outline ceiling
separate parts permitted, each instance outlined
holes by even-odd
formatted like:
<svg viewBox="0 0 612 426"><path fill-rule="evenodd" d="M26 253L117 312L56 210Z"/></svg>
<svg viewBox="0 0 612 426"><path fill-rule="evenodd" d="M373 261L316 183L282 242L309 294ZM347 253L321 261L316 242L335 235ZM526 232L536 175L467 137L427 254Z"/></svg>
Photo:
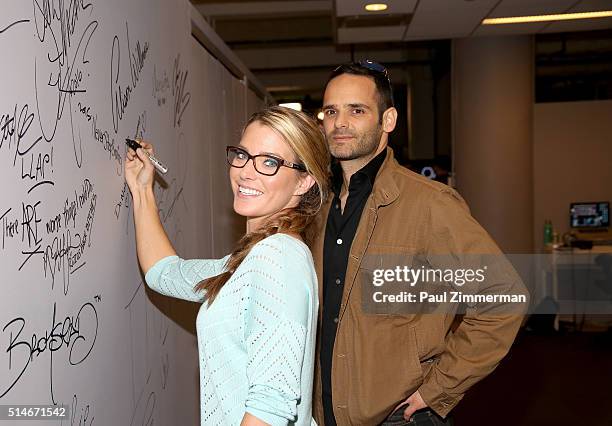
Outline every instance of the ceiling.
<svg viewBox="0 0 612 426"><path fill-rule="evenodd" d="M608 10L612 9L612 0L383 0L389 8L382 12L366 12L364 6L372 1L356 0L273 0L266 1L192 0L204 16L215 21L223 20L240 21L247 19L289 18L296 19L310 17L313 21L317 17L326 22L336 43L342 44L443 39L493 35L551 33L592 30L612 28L612 18L608 18L495 26L483 26L479 23L486 18ZM289 28L297 33L310 29L310 22L297 22ZM321 29L316 23L315 28Z"/></svg>
<svg viewBox="0 0 612 426"><path fill-rule="evenodd" d="M479 25L484 18L608 10L612 9L612 0L381 0L389 6L386 11L373 13L364 11L364 6L369 1L357 0L192 0L192 2L221 37L272 93L293 92L309 93L319 88L332 67L337 64L363 58L374 58L387 66L395 83L394 73L402 80L407 73L418 74L420 67L428 67L435 60L437 43L447 43L448 39L470 37L528 34L538 34L543 37L547 34L585 32L612 28L612 18L606 18L540 23L486 26Z"/></svg>

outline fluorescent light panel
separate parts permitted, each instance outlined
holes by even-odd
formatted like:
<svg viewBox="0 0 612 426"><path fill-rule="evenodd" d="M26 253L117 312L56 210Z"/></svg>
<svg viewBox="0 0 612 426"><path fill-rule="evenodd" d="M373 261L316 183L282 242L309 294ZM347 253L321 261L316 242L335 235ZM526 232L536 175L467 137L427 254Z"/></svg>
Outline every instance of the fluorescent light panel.
<svg viewBox="0 0 612 426"><path fill-rule="evenodd" d="M521 16L515 17L493 18L487 18L482 21L482 25L514 24L521 23L543 22L554 21L569 20L586 19L599 18L612 17L612 10L607 11L588 12L578 13L555 14L547 15Z"/></svg>

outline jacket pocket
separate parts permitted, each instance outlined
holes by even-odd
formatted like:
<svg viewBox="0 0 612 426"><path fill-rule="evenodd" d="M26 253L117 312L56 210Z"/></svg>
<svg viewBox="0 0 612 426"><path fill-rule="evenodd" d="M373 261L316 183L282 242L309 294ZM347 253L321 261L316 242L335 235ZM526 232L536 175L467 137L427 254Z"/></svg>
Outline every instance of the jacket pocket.
<svg viewBox="0 0 612 426"><path fill-rule="evenodd" d="M364 336L357 336L353 343L362 342L362 347L355 347L356 354L361 360L361 365L349 371L350 376L348 392L349 398L349 411L352 424L378 424L391 414L394 408L416 390L423 382L423 372L418 355L415 329L405 318L385 315L363 315L355 332Z"/></svg>

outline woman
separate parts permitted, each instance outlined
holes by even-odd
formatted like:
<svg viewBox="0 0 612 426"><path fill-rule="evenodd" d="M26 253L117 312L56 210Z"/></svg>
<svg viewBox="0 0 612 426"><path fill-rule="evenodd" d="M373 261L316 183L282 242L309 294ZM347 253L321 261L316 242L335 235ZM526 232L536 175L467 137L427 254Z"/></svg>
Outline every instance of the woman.
<svg viewBox="0 0 612 426"><path fill-rule="evenodd" d="M138 258L148 285L162 294L203 303L196 320L200 363L201 424L222 425L310 425L315 339L318 304L316 276L310 251L303 241L304 230L319 210L328 190L329 152L323 136L316 123L303 113L280 107L272 107L253 115L244 128L239 147L227 147L231 186L234 194L234 210L247 218L247 231L232 254L220 260L183 260L178 257L160 222L153 191L154 168L142 149L128 151L125 167L126 180L132 193ZM142 142L144 149L153 154L152 145Z"/></svg>

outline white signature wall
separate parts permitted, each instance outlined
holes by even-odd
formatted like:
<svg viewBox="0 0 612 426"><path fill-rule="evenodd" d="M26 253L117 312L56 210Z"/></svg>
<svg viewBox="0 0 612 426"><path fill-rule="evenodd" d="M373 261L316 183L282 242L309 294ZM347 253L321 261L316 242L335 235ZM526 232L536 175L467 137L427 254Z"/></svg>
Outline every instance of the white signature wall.
<svg viewBox="0 0 612 426"><path fill-rule="evenodd" d="M32 424L165 425L199 423L198 367L194 323L198 306L153 294L143 283L135 253L131 200L123 175L126 137L142 137L155 143L157 156L170 167L156 187L162 222L183 257L218 257L229 251L242 223L232 215L223 148L239 139L240 129L248 115L263 103L191 37L190 4L173 0L65 0L0 0L0 291L0 404L56 404L69 406L71 416L62 422L37 422Z"/></svg>

